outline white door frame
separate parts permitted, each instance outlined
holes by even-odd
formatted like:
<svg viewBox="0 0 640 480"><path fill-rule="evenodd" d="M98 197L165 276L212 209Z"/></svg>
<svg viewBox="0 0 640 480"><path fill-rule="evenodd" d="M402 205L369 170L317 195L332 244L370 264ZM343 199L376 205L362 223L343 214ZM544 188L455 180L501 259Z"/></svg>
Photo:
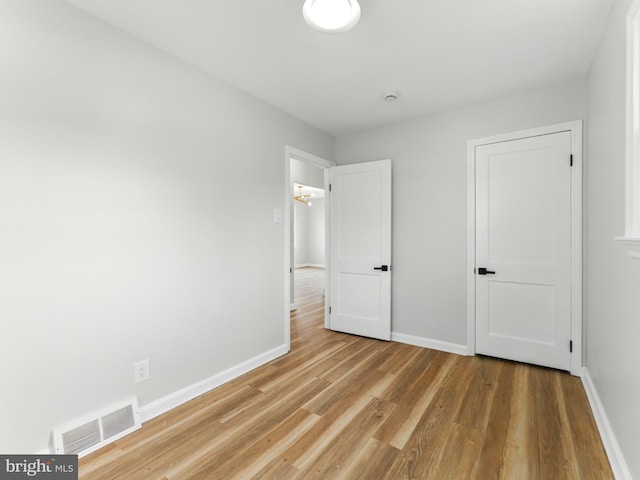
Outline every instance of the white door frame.
<svg viewBox="0 0 640 480"><path fill-rule="evenodd" d="M324 183L325 192L328 192L329 186L328 169L336 164L328 160L287 145L285 149L285 182L283 222L284 234L284 313L284 326L286 350L290 352L290 314L291 296L290 291L291 285L290 281L291 277L290 270L293 266L291 262L291 206L293 202L290 161L293 158L325 170ZM324 325L328 329L329 321L329 301L330 295L328 282L330 253L329 230L329 208L325 208L325 314Z"/></svg>
<svg viewBox="0 0 640 480"><path fill-rule="evenodd" d="M476 236L475 181L476 177L475 160L476 147L483 145L508 141L537 136L569 131L571 135L571 151L573 159L573 165L571 173L571 335L573 346L570 371L572 375L581 376L583 362L582 347L583 343L582 300L582 173L583 169L582 136L582 120L569 122L482 138L468 141L467 146L467 303L467 351L470 356L476 355L476 276L474 272L476 260Z"/></svg>

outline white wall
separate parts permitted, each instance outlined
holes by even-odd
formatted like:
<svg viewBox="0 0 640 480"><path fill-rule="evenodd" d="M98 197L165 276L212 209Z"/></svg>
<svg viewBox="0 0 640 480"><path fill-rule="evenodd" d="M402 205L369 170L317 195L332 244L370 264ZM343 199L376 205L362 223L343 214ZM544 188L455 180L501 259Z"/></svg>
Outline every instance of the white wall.
<svg viewBox="0 0 640 480"><path fill-rule="evenodd" d="M0 238L0 375L3 385L0 397L0 451L7 454L46 450L51 428L136 393L143 405L284 344L283 225L273 222L273 208L284 208L284 153L287 144L327 158L333 157L334 139L94 19L58 0L0 0ZM151 381L133 386L133 361L150 358ZM252 193L251 197L236 196L240 187Z"/></svg>
<svg viewBox="0 0 640 480"><path fill-rule="evenodd" d="M324 189L324 169L306 162L299 160L295 158L291 158L290 164L291 168L290 175L292 184L301 184L306 186Z"/></svg>
<svg viewBox="0 0 640 480"><path fill-rule="evenodd" d="M295 217L294 221L295 229L294 256L296 267L305 266L324 266L325 262L325 198L314 197L312 200L312 206L307 206L299 202L294 202L294 211Z"/></svg>
<svg viewBox="0 0 640 480"><path fill-rule="evenodd" d="M518 130L585 118L586 104L586 83L578 82L447 112L339 138L336 144L337 163L341 164L391 158L393 162L393 233L392 332L466 346L466 156L467 140Z"/></svg>
<svg viewBox="0 0 640 480"><path fill-rule="evenodd" d="M308 263L314 265L325 265L325 198L314 197L313 201L313 205L307 209L307 214L309 218L308 227L308 242L309 248L308 255Z"/></svg>
<svg viewBox="0 0 640 480"><path fill-rule="evenodd" d="M294 200L293 205L294 217L293 215L294 235L294 267L298 267L309 263L309 238L308 240L309 219L306 211L309 207Z"/></svg>
<svg viewBox="0 0 640 480"><path fill-rule="evenodd" d="M638 352L640 348L640 260L635 260L628 256L624 247L616 243L612 238L624 235L625 143L625 15L632 1L618 0L612 9L607 28L588 77L588 97L587 160L585 170L585 253L586 257L585 304L586 364L633 478L640 478L640 377L638 373Z"/></svg>

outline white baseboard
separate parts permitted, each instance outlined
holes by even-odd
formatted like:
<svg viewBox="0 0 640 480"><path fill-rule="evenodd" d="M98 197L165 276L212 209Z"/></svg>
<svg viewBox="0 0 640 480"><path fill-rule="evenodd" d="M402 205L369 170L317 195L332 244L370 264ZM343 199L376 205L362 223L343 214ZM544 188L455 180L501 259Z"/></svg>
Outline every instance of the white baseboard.
<svg viewBox="0 0 640 480"><path fill-rule="evenodd" d="M282 345L248 360L206 379L184 388L152 402L140 407L140 414L142 423L152 419L186 402L211 390L287 353L288 351L286 345Z"/></svg>
<svg viewBox="0 0 640 480"><path fill-rule="evenodd" d="M594 384L586 367L584 367L581 378L602 440L613 472L616 480L632 480L632 476L627 466L618 443L599 396Z"/></svg>
<svg viewBox="0 0 640 480"><path fill-rule="evenodd" d="M297 309L297 305L295 303L291 303L293 304L290 304L290 306L289 310L292 311L296 310Z"/></svg>
<svg viewBox="0 0 640 480"><path fill-rule="evenodd" d="M324 264L304 263L302 264L297 264L293 267L296 268L312 267L319 268L325 268L325 264Z"/></svg>
<svg viewBox="0 0 640 480"><path fill-rule="evenodd" d="M468 350L466 345L456 344L427 338L392 332L391 335L391 340L397 342L446 352L461 355L468 355Z"/></svg>

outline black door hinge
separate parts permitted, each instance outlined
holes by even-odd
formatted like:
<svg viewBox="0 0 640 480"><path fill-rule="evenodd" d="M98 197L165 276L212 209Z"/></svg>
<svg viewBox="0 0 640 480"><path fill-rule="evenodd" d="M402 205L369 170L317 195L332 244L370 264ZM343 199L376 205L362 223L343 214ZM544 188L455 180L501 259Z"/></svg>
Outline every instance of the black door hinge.
<svg viewBox="0 0 640 480"><path fill-rule="evenodd" d="M332 189L332 184L329 184L329 190L331 193Z"/></svg>
<svg viewBox="0 0 640 480"><path fill-rule="evenodd" d="M570 158L570 165L572 168L573 164L573 156L571 153Z"/></svg>
<svg viewBox="0 0 640 480"><path fill-rule="evenodd" d="M329 310L329 314L333 313L332 312L332 308L330 305Z"/></svg>
<svg viewBox="0 0 640 480"><path fill-rule="evenodd" d="M573 351L573 343L570 339L569 345L570 349L570 353L574 352Z"/></svg>

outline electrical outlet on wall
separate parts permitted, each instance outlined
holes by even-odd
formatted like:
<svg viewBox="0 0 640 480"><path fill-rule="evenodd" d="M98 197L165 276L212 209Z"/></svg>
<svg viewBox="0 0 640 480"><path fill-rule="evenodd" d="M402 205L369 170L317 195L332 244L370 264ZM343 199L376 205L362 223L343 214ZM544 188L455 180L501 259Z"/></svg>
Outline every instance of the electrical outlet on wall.
<svg viewBox="0 0 640 480"><path fill-rule="evenodd" d="M150 375L149 358L141 361L134 363L134 383L140 383L146 381L150 379Z"/></svg>

